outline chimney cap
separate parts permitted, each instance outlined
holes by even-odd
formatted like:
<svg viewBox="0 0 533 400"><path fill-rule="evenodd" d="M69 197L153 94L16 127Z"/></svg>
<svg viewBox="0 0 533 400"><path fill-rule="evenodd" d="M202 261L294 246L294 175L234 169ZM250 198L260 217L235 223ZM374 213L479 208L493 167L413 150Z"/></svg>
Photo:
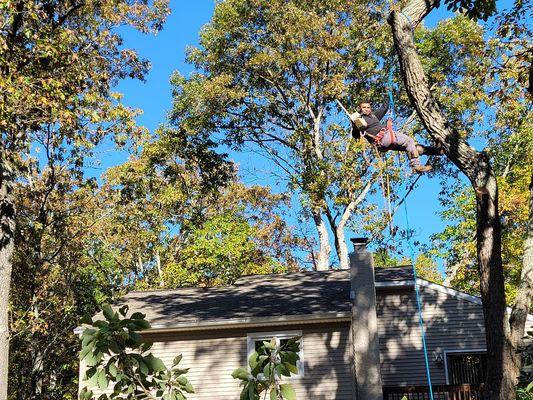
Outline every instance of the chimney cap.
<svg viewBox="0 0 533 400"><path fill-rule="evenodd" d="M361 246L366 246L369 240L368 238L362 237L358 237L356 238L352 238L349 240L353 243L354 247Z"/></svg>

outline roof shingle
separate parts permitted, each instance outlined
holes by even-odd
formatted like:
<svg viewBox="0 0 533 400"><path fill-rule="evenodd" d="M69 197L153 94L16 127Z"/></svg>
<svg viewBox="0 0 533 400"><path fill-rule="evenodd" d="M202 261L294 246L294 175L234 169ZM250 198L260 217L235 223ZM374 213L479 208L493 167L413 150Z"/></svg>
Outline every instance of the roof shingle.
<svg viewBox="0 0 533 400"><path fill-rule="evenodd" d="M143 312L154 327L171 327L181 325L200 325L217 321L246 320L261 318L298 317L317 315L337 315L351 312L350 289L350 270L332 270L321 272L306 272L245 276L236 281L234 285L205 288L185 288L170 290L131 292L121 300L119 304L127 304L131 312ZM393 282L413 280L412 269L408 267L382 268L375 268L375 282Z"/></svg>

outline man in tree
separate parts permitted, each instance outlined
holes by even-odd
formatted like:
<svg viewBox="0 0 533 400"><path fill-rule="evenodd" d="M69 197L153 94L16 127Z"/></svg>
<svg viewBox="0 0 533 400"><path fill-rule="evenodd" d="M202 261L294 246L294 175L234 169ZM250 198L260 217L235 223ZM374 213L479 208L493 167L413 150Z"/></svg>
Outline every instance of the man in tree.
<svg viewBox="0 0 533 400"><path fill-rule="evenodd" d="M416 144L414 139L400 132L394 132L390 123L385 125L380 122L390 106L386 100L385 104L373 112L370 102L363 102L359 103L359 111L362 115L358 118L356 113L349 116L352 123L352 135L357 139L361 134L371 143L377 146L378 150L383 151L394 150L407 152L408 157L410 161L409 163L414 173L423 173L431 170L433 168L428 165L422 165L419 158L420 154L424 148Z"/></svg>

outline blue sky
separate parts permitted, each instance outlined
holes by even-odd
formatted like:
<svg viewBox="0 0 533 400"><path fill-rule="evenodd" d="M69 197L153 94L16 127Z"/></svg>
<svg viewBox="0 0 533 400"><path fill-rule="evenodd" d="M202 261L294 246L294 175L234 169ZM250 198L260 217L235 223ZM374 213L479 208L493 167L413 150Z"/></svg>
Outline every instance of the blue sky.
<svg viewBox="0 0 533 400"><path fill-rule="evenodd" d="M150 60L152 67L144 82L128 80L121 83L116 90L124 94L123 103L131 107L143 109L145 113L138 118L138 123L152 130L165 121L165 115L171 107L171 92L169 79L173 71L178 70L186 77L191 71L191 67L185 63L185 51L188 45L196 45L198 41L198 33L203 25L210 20L215 4L215 0L199 0L192 2L173 0L171 4L172 11L163 30L156 36L144 35L128 30L125 35L125 47L134 47L142 57ZM424 176L419 181L419 185L408 198L409 227L416 231L414 239L423 242L427 242L431 234L438 232L444 227L437 213L441 208L437 200L439 188L438 179ZM102 159L101 171L110 166L120 164L128 156L124 153L114 152ZM242 170L257 170L257 155L242 154L237 156ZM450 14L438 9L426 19L426 24L432 26L440 19ZM401 229L406 227L405 214L403 206L394 218ZM266 182L260 176L261 182L254 182L253 178L246 179L246 183L259 183ZM274 179L265 179L276 190Z"/></svg>

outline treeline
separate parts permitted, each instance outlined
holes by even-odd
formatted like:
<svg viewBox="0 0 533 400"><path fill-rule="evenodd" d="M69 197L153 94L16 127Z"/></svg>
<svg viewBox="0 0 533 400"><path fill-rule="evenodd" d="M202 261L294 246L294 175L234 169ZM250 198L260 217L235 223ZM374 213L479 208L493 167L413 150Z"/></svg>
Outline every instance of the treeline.
<svg viewBox="0 0 533 400"><path fill-rule="evenodd" d="M150 63L126 47L117 28L126 25L148 34L161 30L169 10L166 0L143 3L104 0L79 2L8 0L0 5L0 380L9 375L9 385L0 385L0 399L76 399L79 344L72 331L83 315L133 289L138 290L228 284L244 274L292 271L303 267L320 270L348 265L346 232L368 236L380 247L378 264L395 264L408 232L397 231L383 205L383 197L394 206L401 198L406 178L400 155L379 155L362 142L350 139L350 127L336 100L354 110L361 99L379 102L386 96L389 74L392 70L398 128L429 141L402 85L390 28L384 21L392 6L387 2L229 0L218 2L212 20L200 31L200 45L187 53L196 73L187 78L177 73L172 77L173 107L168 120L157 132L148 132L134 122L139 111L127 108L113 88L124 78L144 79ZM418 27L414 36L432 94L463 139L482 143L500 187L499 209L507 301L511 305L531 263L527 244L533 235L529 200L532 171L533 115L528 86L532 31L526 20L532 6L518 1L511 10L498 10L487 23L477 23L462 15L442 21L433 29ZM475 194L446 156L430 161L441 184L442 218L450 221L443 232L436 234L417 263L421 274L437 281L435 258L446 260L446 283L478 295L480 282L476 252ZM287 193L241 183L243 174L220 149L252 152L269 160L274 178ZM87 168L98 159L97 150L111 143L130 154L129 160L94 179Z"/></svg>

